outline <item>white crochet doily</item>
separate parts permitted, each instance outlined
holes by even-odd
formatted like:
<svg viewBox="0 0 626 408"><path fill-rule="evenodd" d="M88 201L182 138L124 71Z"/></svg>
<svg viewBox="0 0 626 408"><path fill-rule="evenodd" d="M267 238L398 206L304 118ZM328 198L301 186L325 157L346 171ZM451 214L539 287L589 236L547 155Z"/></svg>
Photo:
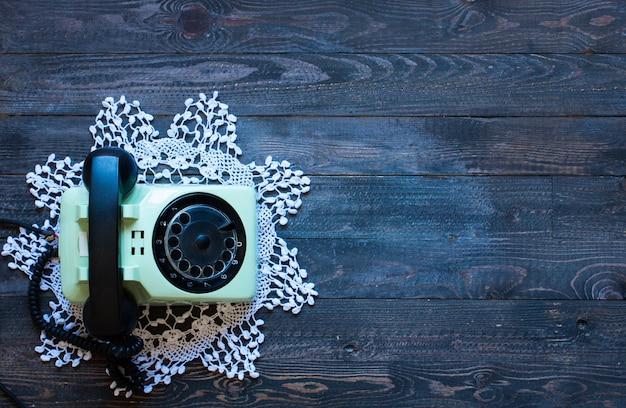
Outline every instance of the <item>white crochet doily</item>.
<svg viewBox="0 0 626 408"><path fill-rule="evenodd" d="M210 370L225 374L230 378L259 377L254 362L259 356L259 346L265 340L260 328L264 322L254 316L258 310L279 308L297 314L304 305L313 305L316 292L312 283L306 282L307 272L298 265L296 248L289 248L284 240L277 236L275 225L286 225L289 215L296 214L301 204L301 195L309 190L309 179L299 170L292 170L289 161L276 161L269 157L261 164L242 164L237 157L243 153L236 143L236 117L228 112L228 106L218 100L216 91L211 99L201 93L198 100L187 99L183 113L175 116L166 136L161 137L152 124L153 117L141 109L138 101L128 102L123 96L117 101L107 98L90 131L94 139L92 150L104 146L119 146L132 154L139 166L139 183L179 183L186 184L217 183L255 187L257 193L258 235L258 288L256 298L249 303L209 304L143 308L134 334L144 339L144 350L133 359L147 377L144 391L149 393L156 384L169 384L173 375L184 373L188 362L198 359ZM65 190L82 183L81 174L83 162L74 162L68 157L58 161L53 153L45 163L26 176L37 207L49 209L49 218L42 227L59 231L60 198ZM69 302L62 294L58 262L52 262L50 275L42 280L40 289L51 291L55 299L49 302L52 311L44 317L78 334L87 335L82 322L82 305ZM46 241L38 235L21 230L19 236L8 238L1 254L14 258L9 267L31 275L30 268L43 251ZM66 365L76 366L91 357L90 353L63 342L58 342L41 332L41 344L35 348L43 361L52 361L59 367ZM115 395L132 393L112 383Z"/></svg>

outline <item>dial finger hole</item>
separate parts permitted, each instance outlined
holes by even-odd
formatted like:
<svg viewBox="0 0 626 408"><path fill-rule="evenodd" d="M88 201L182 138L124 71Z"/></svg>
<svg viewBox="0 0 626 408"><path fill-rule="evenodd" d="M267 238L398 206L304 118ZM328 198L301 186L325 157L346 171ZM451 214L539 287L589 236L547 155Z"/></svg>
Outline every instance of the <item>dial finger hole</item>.
<svg viewBox="0 0 626 408"><path fill-rule="evenodd" d="M215 263L214 267L216 272L221 272L224 270L225 266L224 262L220 260L219 260Z"/></svg>
<svg viewBox="0 0 626 408"><path fill-rule="evenodd" d="M181 224L177 223L173 223L171 227L171 232L174 234L180 234L183 230L183 228Z"/></svg>
<svg viewBox="0 0 626 408"><path fill-rule="evenodd" d="M170 252L170 255L173 260L176 261L180 260L182 257L182 252L178 249L174 249L174 250Z"/></svg>
<svg viewBox="0 0 626 408"><path fill-rule="evenodd" d="M190 221L190 215L186 213L181 213L179 217L179 221L183 224L188 224Z"/></svg>
<svg viewBox="0 0 626 408"><path fill-rule="evenodd" d="M202 271L200 267L196 265L195 265L190 268L189 273L193 278L197 278L201 275Z"/></svg>
<svg viewBox="0 0 626 408"><path fill-rule="evenodd" d="M203 271L203 275L206 277L210 277L214 274L214 270L213 266L209 265L208 265L204 267Z"/></svg>
<svg viewBox="0 0 626 408"><path fill-rule="evenodd" d="M231 237L227 237L224 241L225 248L232 249L235 247L236 243L235 239Z"/></svg>
<svg viewBox="0 0 626 408"><path fill-rule="evenodd" d="M177 237L173 236L168 239L168 245L171 247L178 247L179 245L179 240Z"/></svg>
<svg viewBox="0 0 626 408"><path fill-rule="evenodd" d="M186 271L190 268L190 264L187 260L183 260L179 262L178 267L181 271Z"/></svg>

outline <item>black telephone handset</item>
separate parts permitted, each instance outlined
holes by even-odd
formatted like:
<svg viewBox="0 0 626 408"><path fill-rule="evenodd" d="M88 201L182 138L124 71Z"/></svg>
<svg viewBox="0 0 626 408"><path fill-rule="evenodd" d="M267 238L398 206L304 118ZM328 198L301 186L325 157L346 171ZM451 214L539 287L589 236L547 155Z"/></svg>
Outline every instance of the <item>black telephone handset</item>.
<svg viewBox="0 0 626 408"><path fill-rule="evenodd" d="M83 181L89 192L88 220L89 234L88 248L89 252L89 297L84 306L83 313L83 321L88 332L93 336L102 340L111 340L118 339L130 334L136 326L138 315L138 308L136 300L122 285L123 281L119 261L119 237L121 217L121 198L132 191L137 179L138 169L133 157L122 148L104 147L93 151L86 157L83 168Z"/></svg>

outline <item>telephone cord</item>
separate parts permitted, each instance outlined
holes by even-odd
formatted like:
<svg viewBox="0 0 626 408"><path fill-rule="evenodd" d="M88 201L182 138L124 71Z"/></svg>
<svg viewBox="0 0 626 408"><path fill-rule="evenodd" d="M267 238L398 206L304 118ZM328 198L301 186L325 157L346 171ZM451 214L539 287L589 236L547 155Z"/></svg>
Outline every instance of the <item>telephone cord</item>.
<svg viewBox="0 0 626 408"><path fill-rule="evenodd" d="M73 333L58 325L46 320L41 309L40 285L47 266L51 259L58 256L58 251L51 243L57 235L54 231L39 228L10 219L0 218L0 224L16 226L46 237L48 243L43 252L31 269L32 274L28 289L28 298L30 315L34 325L51 336L97 355L104 357L106 361L106 370L117 388L125 389L133 393L142 393L145 375L132 360L132 357L139 353L143 347L143 342L140 337L131 335L112 341L101 341ZM19 407L25 406L16 395L7 388L4 384L0 383L0 388L5 394L10 399Z"/></svg>
<svg viewBox="0 0 626 408"><path fill-rule="evenodd" d="M114 341L102 341L78 335L67 330L62 327L44 319L40 303L40 285L46 266L51 259L58 256L57 249L49 245L32 268L32 274L28 290L29 308L32 320L35 326L56 338L98 355L105 357L107 366L107 371L118 387L130 390L134 393L142 392L145 376L132 361L132 357L141 351L144 343L140 337L131 335Z"/></svg>

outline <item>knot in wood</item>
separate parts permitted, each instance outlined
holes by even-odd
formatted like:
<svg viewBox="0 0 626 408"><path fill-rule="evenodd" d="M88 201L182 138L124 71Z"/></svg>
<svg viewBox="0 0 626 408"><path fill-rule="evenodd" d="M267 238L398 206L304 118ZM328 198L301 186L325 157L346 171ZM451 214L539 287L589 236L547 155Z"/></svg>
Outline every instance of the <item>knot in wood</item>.
<svg viewBox="0 0 626 408"><path fill-rule="evenodd" d="M208 11L203 7L199 5L195 5L181 11L176 21L177 28L186 36L191 37L196 37L205 34L209 29L211 25L211 17Z"/></svg>
<svg viewBox="0 0 626 408"><path fill-rule="evenodd" d="M480 389L485 387L490 384L492 379L492 375L490 372L486 371L482 371L475 373L473 377L473 381L475 386Z"/></svg>

